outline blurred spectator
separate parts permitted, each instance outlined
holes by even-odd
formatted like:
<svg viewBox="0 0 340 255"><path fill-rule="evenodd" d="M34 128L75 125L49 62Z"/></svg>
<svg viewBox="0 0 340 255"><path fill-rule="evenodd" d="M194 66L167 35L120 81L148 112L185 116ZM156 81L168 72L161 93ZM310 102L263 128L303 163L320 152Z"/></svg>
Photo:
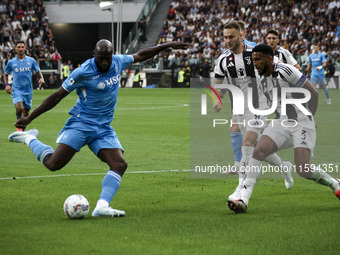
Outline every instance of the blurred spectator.
<svg viewBox="0 0 340 255"><path fill-rule="evenodd" d="M12 40L14 44L18 41L22 40L21 39L21 31L17 29L18 30L15 30L13 35L12 36Z"/></svg>
<svg viewBox="0 0 340 255"><path fill-rule="evenodd" d="M329 79L333 77L335 73L335 67L330 59L329 61L328 59L327 64L325 70L325 75L327 79Z"/></svg>
<svg viewBox="0 0 340 255"><path fill-rule="evenodd" d="M185 70L184 79L184 83L185 87L190 87L191 70L191 69L189 65L188 61L186 61L184 66Z"/></svg>
<svg viewBox="0 0 340 255"><path fill-rule="evenodd" d="M5 42L9 42L11 34L11 27L9 21L7 21L9 20L5 21L5 23L3 27L3 41Z"/></svg>
<svg viewBox="0 0 340 255"><path fill-rule="evenodd" d="M309 60L309 59L306 49L303 47L302 47L299 52L299 57L298 62L300 63L301 69L303 73L306 73L306 70L308 66Z"/></svg>
<svg viewBox="0 0 340 255"><path fill-rule="evenodd" d="M1 21L0 24L0 45L4 44L3 43L3 35L4 31L3 30L3 25Z"/></svg>
<svg viewBox="0 0 340 255"><path fill-rule="evenodd" d="M62 58L57 49L56 49L54 53L52 55L52 69L58 69L58 61L62 59Z"/></svg>
<svg viewBox="0 0 340 255"><path fill-rule="evenodd" d="M208 58L207 60L206 58L203 65L200 69L200 76L203 78L208 78L210 77L210 73L212 70L211 66L210 66Z"/></svg>
<svg viewBox="0 0 340 255"><path fill-rule="evenodd" d="M5 89L5 85L4 78L3 76L5 75L1 74L0 79L0 90L4 90Z"/></svg>
<svg viewBox="0 0 340 255"><path fill-rule="evenodd" d="M68 60L67 65L69 66L70 70L71 73L74 69L73 65L71 61L72 60Z"/></svg>
<svg viewBox="0 0 340 255"><path fill-rule="evenodd" d="M10 41L6 41L4 44L3 49L4 56L8 56L7 55L10 51L12 48L9 42Z"/></svg>
<svg viewBox="0 0 340 255"><path fill-rule="evenodd" d="M134 74L133 81L133 88L142 88L143 81L140 76L140 72L139 69L136 69Z"/></svg>
<svg viewBox="0 0 340 255"><path fill-rule="evenodd" d="M180 61L182 66L185 61L188 61L190 66L199 64L203 68L205 61L202 62L202 53L208 60L211 67L217 58L226 48L223 38L223 25L233 20L246 22L245 32L245 39L257 43L264 43L265 36L268 30L273 29L279 31L280 46L290 51L297 60L302 69L306 69L306 57L312 50L312 45L314 41L321 42L324 48L321 50L327 54L327 59L331 59L335 67L340 66L339 60L340 56L339 42L340 28L339 18L340 18L338 2L326 0L320 2L317 6L313 0L301 1L270 1L220 1L216 0L206 1L184 1L174 0L171 4L168 10L168 15L164 23L156 44L163 43L166 39L183 40L189 42L189 47L185 54L179 53L184 58ZM163 52L163 59L171 65L163 64L164 68L169 68L178 66L177 56ZM193 67L192 75L196 75Z"/></svg>
<svg viewBox="0 0 340 255"><path fill-rule="evenodd" d="M146 40L147 42L146 33L146 18L143 14L143 16L139 23L138 24L139 31L140 35L140 39L144 44Z"/></svg>
<svg viewBox="0 0 340 255"><path fill-rule="evenodd" d="M40 35L37 31L33 40L33 47L38 47L36 46L42 47L43 45Z"/></svg>
<svg viewBox="0 0 340 255"><path fill-rule="evenodd" d="M121 83L120 83L122 88L124 88L126 85L128 79L130 75L130 71L129 68L126 68L122 71L121 76Z"/></svg>
<svg viewBox="0 0 340 255"><path fill-rule="evenodd" d="M70 69L70 65L69 67L68 63L64 62L63 65L63 70L62 68L63 76L63 81L65 81L69 76L71 72Z"/></svg>
<svg viewBox="0 0 340 255"><path fill-rule="evenodd" d="M16 16L19 20L23 20L22 19L24 15L24 10L23 10L21 5L19 5L18 8L16 15Z"/></svg>
<svg viewBox="0 0 340 255"><path fill-rule="evenodd" d="M56 74L54 73L56 72L52 72L49 77L49 86L51 87L55 87L57 85L57 81L58 79Z"/></svg>
<svg viewBox="0 0 340 255"><path fill-rule="evenodd" d="M172 5L170 5L168 10L168 14L167 18L170 20L173 20L175 17L175 10Z"/></svg>
<svg viewBox="0 0 340 255"><path fill-rule="evenodd" d="M45 8L41 0L17 0L3 1L0 1L0 55L1 67L5 65L2 64L15 56L15 51L13 50L13 46L17 41L22 40L27 44L26 54L40 61L40 68L51 68L50 63L52 57L52 53L54 53L56 48L54 39L49 27L48 18L46 15ZM59 56L55 56L55 58L61 58L60 53ZM46 50L51 49L51 54ZM4 72L1 68L0 73Z"/></svg>
<svg viewBox="0 0 340 255"><path fill-rule="evenodd" d="M185 82L185 72L186 68L184 67L182 67L178 73L177 78L177 87L182 88L184 88Z"/></svg>
<svg viewBox="0 0 340 255"><path fill-rule="evenodd" d="M22 21L18 20L17 16L14 16L13 21L11 23L11 27L12 31L16 30L17 28L21 29L21 22Z"/></svg>

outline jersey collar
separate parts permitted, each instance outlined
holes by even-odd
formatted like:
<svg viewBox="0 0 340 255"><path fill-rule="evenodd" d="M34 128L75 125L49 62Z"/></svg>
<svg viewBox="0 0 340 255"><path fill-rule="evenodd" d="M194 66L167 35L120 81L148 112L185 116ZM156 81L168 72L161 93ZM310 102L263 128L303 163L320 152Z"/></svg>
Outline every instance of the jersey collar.
<svg viewBox="0 0 340 255"><path fill-rule="evenodd" d="M26 57L26 56L25 54L23 59L20 59L16 56L18 55L15 56L16 60L21 61L23 61Z"/></svg>

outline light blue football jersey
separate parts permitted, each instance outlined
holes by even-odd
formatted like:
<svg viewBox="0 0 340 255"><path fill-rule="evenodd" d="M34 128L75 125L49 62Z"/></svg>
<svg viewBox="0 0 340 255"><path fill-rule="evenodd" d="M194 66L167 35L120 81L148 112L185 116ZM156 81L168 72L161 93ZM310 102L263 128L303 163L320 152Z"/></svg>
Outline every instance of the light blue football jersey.
<svg viewBox="0 0 340 255"><path fill-rule="evenodd" d="M88 123L101 124L109 124L113 119L114 111L117 103L120 75L120 74L127 66L133 62L133 57L130 55L113 55L111 66L108 72L104 73L99 72L94 58L92 58L83 63L79 68L76 68L64 82L62 86L66 91L71 92L76 89L77 94L79 97L76 104L68 113L73 116L70 118L75 121L80 121Z"/></svg>
<svg viewBox="0 0 340 255"><path fill-rule="evenodd" d="M12 88L14 91L18 92L23 95L28 95L33 93L32 80L32 73L37 73L40 69L37 63L34 58L27 56L26 56L21 60L17 58L17 56L8 61L8 62L5 68L5 74L9 75L12 72L13 75Z"/></svg>
<svg viewBox="0 0 340 255"><path fill-rule="evenodd" d="M319 70L316 70L316 67L320 66L324 63L323 62L327 61L325 56L323 53L319 52L318 53L318 54L313 53L309 55L309 62L312 66L312 70L311 77L319 77L317 78L325 77L325 73L324 75L325 69L323 68Z"/></svg>

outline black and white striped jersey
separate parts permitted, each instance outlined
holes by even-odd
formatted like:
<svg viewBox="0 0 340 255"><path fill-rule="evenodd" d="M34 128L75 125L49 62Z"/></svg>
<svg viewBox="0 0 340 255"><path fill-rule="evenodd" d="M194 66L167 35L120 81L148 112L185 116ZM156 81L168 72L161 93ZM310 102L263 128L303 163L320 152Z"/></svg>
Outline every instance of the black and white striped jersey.
<svg viewBox="0 0 340 255"><path fill-rule="evenodd" d="M253 88L252 100L254 108L259 109L265 109L269 107L262 101L265 101L264 95L258 93L258 82L260 77L253 63L251 55L253 47L248 45L244 45L244 51L240 54L234 54L228 49L221 54L217 60L214 70L215 74L215 78L219 79L226 78L228 83L236 86L240 88L244 96L244 106L245 112L248 111L248 88L251 87ZM261 100L261 95L264 100Z"/></svg>
<svg viewBox="0 0 340 255"><path fill-rule="evenodd" d="M294 104L287 104L286 109L286 118L281 114L282 92L281 94L282 88L292 88L296 87L300 88L306 83L307 79L298 69L291 65L283 63L274 64L274 68L273 73L269 77L261 76L260 89L266 97L268 105L271 107L273 100L273 89L277 87L278 97L278 104L275 112L277 116L274 118L279 118L283 117L287 119L297 120L295 121L306 119L312 119L310 116L306 115ZM304 93L290 92L288 91L286 94L286 98L289 99L295 98L296 99L305 97ZM308 103L302 105L310 112L308 108Z"/></svg>
<svg viewBox="0 0 340 255"><path fill-rule="evenodd" d="M274 63L278 63L278 60L282 61L281 62L289 64L294 66L295 64L296 66L297 62L290 52L284 48L280 46L277 46L277 48L274 52Z"/></svg>

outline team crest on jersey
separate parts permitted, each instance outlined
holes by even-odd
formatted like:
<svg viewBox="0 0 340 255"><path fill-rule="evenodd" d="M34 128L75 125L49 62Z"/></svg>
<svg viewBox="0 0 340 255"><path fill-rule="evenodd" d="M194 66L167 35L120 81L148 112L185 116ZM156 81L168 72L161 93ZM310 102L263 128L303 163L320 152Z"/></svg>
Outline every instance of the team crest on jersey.
<svg viewBox="0 0 340 255"><path fill-rule="evenodd" d="M268 93L268 86L267 81L263 81L262 84L262 88L264 93Z"/></svg>
<svg viewBox="0 0 340 255"><path fill-rule="evenodd" d="M105 87L105 83L101 82L98 84L98 88L100 89L104 89Z"/></svg>
<svg viewBox="0 0 340 255"><path fill-rule="evenodd" d="M251 60L250 56L246 56L245 58L247 62L246 61L247 65L251 65Z"/></svg>
<svg viewBox="0 0 340 255"><path fill-rule="evenodd" d="M238 76L244 76L245 75L244 71L246 71L242 68L240 68L236 71L238 72Z"/></svg>
<svg viewBox="0 0 340 255"><path fill-rule="evenodd" d="M15 72L19 72L19 68L15 68L14 72L15 70Z"/></svg>

